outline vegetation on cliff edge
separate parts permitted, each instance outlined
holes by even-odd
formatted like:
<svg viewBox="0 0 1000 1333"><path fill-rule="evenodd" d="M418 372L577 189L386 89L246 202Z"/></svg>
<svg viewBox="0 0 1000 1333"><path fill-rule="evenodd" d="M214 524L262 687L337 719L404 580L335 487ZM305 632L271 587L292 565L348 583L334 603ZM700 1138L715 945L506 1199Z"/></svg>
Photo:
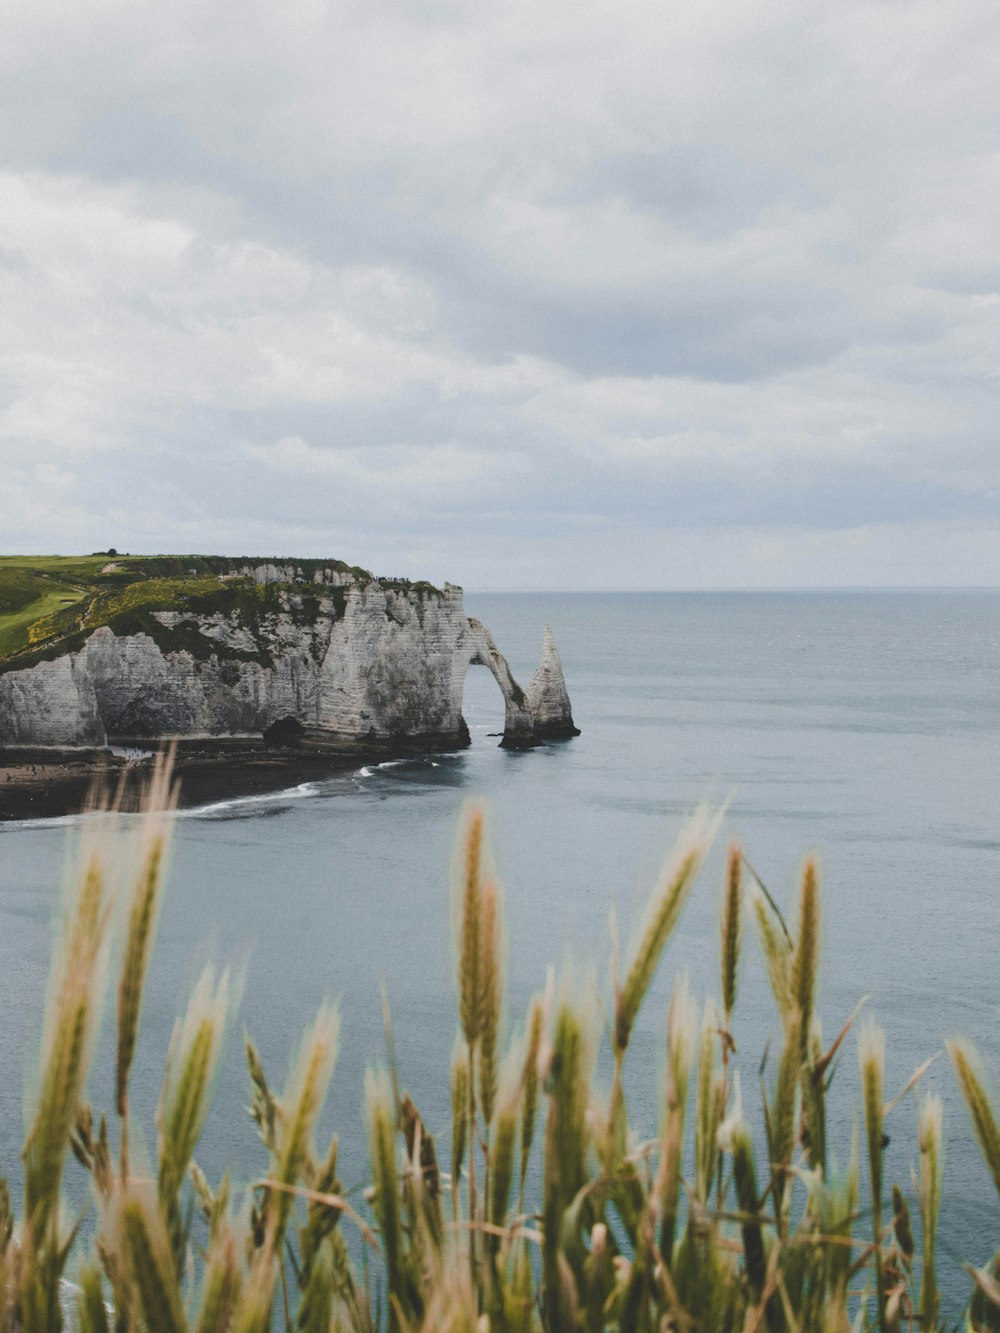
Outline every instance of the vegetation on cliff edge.
<svg viewBox="0 0 1000 1333"><path fill-rule="evenodd" d="M316 572L329 569L363 586L373 581L370 572L342 561L212 556L133 556L101 553L82 557L0 557L0 671L20 669L78 648L95 628L108 624L119 634L148 633L164 651L184 649L201 658L214 655L270 661L265 635L259 636L258 651L251 654L225 649L190 626L166 627L151 613L169 611L233 615L252 632L259 627L261 615L289 609L294 617L315 623L320 595L333 600L335 617L343 614L345 594L341 587L320 587L312 582ZM294 571L288 582L257 584L245 571L271 564ZM430 584L395 579L385 584L393 590L421 598L441 593Z"/></svg>

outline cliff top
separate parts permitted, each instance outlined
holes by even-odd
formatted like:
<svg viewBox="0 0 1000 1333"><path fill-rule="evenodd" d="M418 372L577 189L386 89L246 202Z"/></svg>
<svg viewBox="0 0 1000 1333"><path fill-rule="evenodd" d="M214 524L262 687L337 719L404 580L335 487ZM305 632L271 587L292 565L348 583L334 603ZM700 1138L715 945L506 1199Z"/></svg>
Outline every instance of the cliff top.
<svg viewBox="0 0 1000 1333"><path fill-rule="evenodd" d="M385 589L422 594L439 594L431 584L398 578L378 578L363 568L337 560L186 555L148 556L121 554L113 549L84 556L0 556L0 671L20 668L75 648L93 630L105 624L122 634L157 628L152 612L183 611L207 615L238 610L253 620L286 589L299 594L305 615L313 611L319 593L342 601L345 587L377 581Z"/></svg>

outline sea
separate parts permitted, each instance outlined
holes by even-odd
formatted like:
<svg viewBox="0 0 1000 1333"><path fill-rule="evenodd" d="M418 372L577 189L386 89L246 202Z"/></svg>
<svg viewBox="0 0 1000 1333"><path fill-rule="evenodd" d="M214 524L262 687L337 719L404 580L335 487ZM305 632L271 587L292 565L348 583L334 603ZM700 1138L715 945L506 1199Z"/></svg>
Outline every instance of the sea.
<svg viewBox="0 0 1000 1333"><path fill-rule="evenodd" d="M1000 1241L1000 1205L974 1141L942 1046L960 1033L976 1042L995 1089L1000 1081L1000 590L466 595L466 609L489 627L523 685L537 664L546 623L556 635L580 736L523 753L500 750L503 699L488 670L469 669L463 705L473 744L465 751L373 765L273 795L219 803L179 815L133 1078L135 1114L147 1159L155 1154L158 1084L175 1017L206 961L231 965L244 982L198 1159L211 1178L228 1168L239 1186L260 1177L267 1163L248 1116L242 1033L252 1035L272 1084L279 1089L300 1035L325 997L338 1001L342 1020L341 1049L320 1131L339 1130L344 1187L360 1192L365 1183L362 1103L365 1069L387 1062L386 1007L400 1076L431 1129L448 1142L448 1064L456 1030L450 872L463 805L476 797L487 802L493 860L505 893L509 1026L514 1032L551 967L607 1015L613 917L625 951L684 820L703 803L727 808L722 830L654 981L628 1059L629 1112L640 1138L656 1130L667 1000L681 971L697 996L718 995L718 922L726 841L737 838L756 872L790 916L804 856L818 854L823 874L823 959L819 1007L831 1041L860 1002L887 1033L887 1096L893 1096L926 1059L937 1056L920 1087L938 1092L945 1102L945 1183L939 1246L942 1288L954 1314L970 1290L959 1261L985 1262ZM0 1169L19 1187L25 1097L35 1068L55 912L79 818L0 825ZM773 1070L779 1027L754 938L746 933L734 1029L744 1105L759 1134L760 1078ZM835 1060L830 1135L834 1158L845 1167L861 1109L854 1033ZM910 1173L917 1163L913 1094L890 1112L887 1177L913 1198ZM111 997L88 1093L96 1108L112 1109ZM71 1200L84 1189L73 1163L66 1178Z"/></svg>

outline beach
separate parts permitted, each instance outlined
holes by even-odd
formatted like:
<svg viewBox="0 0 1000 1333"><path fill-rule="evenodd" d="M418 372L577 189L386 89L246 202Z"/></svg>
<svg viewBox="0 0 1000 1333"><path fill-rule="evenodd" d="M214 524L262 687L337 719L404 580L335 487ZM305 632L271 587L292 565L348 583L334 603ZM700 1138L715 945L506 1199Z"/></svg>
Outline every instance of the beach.
<svg viewBox="0 0 1000 1333"><path fill-rule="evenodd" d="M139 750L150 758L133 759L109 749L58 749L34 747L0 747L0 822L52 818L81 812L103 796L112 798L121 787L121 804L130 809L151 768L151 752ZM174 772L180 781L180 806L189 808L242 797L259 795L329 778L373 759L385 759L385 754L267 748L259 741L226 740L186 742L177 747ZM117 751L138 750L138 743L114 747Z"/></svg>

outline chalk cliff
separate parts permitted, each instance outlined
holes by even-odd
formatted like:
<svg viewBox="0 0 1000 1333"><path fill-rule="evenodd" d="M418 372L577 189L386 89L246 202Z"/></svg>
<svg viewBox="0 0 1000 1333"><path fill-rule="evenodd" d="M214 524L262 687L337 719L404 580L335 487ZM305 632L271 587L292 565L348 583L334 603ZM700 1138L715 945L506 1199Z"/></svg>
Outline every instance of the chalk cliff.
<svg viewBox="0 0 1000 1333"><path fill-rule="evenodd" d="M321 567L306 575L296 566L260 565L221 575L212 598L191 596L179 610L144 607L141 618L122 616L40 654L41 659L19 669L12 663L0 676L0 745L103 745L113 739L258 736L347 749L447 748L469 742L461 707L465 675L471 664L487 666L496 679L506 704L502 745L521 749L549 738L577 734L552 633L546 629L542 661L527 691L521 689L485 626L465 614L461 588L372 579Z"/></svg>

